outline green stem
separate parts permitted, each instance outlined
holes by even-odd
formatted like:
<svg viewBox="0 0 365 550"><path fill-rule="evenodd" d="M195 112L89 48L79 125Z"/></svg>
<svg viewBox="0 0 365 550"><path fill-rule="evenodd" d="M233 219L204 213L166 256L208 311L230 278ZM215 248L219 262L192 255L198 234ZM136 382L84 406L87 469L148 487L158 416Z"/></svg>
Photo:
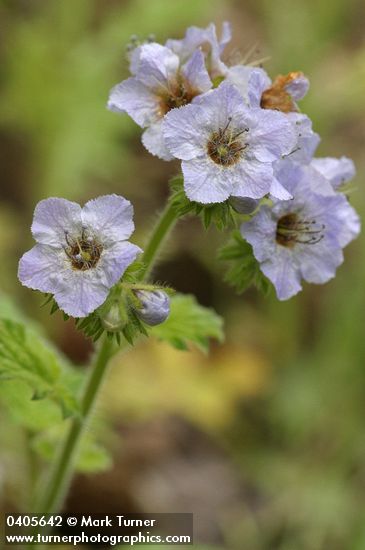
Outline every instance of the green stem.
<svg viewBox="0 0 365 550"><path fill-rule="evenodd" d="M112 341L104 337L83 393L81 404L81 415L73 420L68 434L60 453L53 467L47 484L46 491L36 511L42 513L55 513L59 511L69 488L78 454L81 439L94 407L95 402L105 377L109 360L113 354ZM170 200L151 234L143 255L144 268L139 280L145 280L149 275L158 256L159 251L167 235L176 222L178 215Z"/></svg>
<svg viewBox="0 0 365 550"><path fill-rule="evenodd" d="M145 248L142 260L144 264L144 268L141 273L140 280L146 280L148 277L157 259L158 254L167 236L177 222L178 215L174 206L171 200L169 200L165 208L161 214L156 225L153 230L149 240Z"/></svg>
<svg viewBox="0 0 365 550"><path fill-rule="evenodd" d="M73 420L67 437L51 472L51 476L47 483L46 492L39 504L37 512L42 513L56 513L60 508L69 487L78 452L81 439L94 405L97 396L100 390L109 359L112 354L112 342L109 338L104 337L99 350L89 378L86 383L82 398L80 416Z"/></svg>

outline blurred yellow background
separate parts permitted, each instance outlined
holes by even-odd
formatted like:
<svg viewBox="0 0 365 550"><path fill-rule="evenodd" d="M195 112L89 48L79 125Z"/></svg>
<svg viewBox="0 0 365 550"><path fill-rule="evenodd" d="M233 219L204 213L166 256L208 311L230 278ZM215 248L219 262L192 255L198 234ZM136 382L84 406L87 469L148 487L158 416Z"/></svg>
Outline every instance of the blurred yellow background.
<svg viewBox="0 0 365 550"><path fill-rule="evenodd" d="M222 282L223 269L216 260L216 250L226 237L214 229L204 232L198 219L179 223L155 275L180 291L195 294L201 304L213 307L225 318L226 344L214 345L209 358L196 351L178 352L152 340L125 356L117 357L98 409L101 421L113 427L104 432L105 443L113 450L114 465L109 470L92 477L85 474L77 477L67 505L69 510L130 512L193 511L196 515L196 548L243 550L365 550L365 260L363 235L345 251L346 261L333 281L323 287L306 285L302 294L284 304L251 290L239 297ZM140 130L130 119L107 111L105 106L110 88L129 74L124 50L133 33L143 38L153 32L159 42L184 36L186 26L231 21L233 26L232 57L237 60L254 47L253 59L269 58L264 64L271 76L301 69L311 80L311 89L300 108L312 118L314 129L322 135L318 156L350 156L358 167L351 200L362 216L365 210L365 194L363 190L365 121L365 5L363 0L245 0L183 0L80 0L74 1L2 0L0 4L0 163L2 174L0 189L0 287L5 307L12 302L41 323L56 345L77 364L85 363L92 349L73 326L39 308L43 298L21 287L16 278L18 257L33 244L29 229L35 204L44 197L61 196L81 203L99 194L120 193L134 203L137 230L133 240L141 245L168 193L167 180L178 171L178 163L166 163L149 155L140 142ZM26 491L24 447L31 436L7 410L5 381L0 399L0 493L4 506L15 505L19 493Z"/></svg>

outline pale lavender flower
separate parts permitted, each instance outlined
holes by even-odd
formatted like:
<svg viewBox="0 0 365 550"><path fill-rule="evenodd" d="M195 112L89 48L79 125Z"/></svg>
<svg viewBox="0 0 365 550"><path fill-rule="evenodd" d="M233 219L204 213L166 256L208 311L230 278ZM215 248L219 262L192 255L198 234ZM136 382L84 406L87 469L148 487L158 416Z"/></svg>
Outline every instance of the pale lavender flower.
<svg viewBox="0 0 365 550"><path fill-rule="evenodd" d="M134 75L116 86L111 90L108 102L108 109L117 112L126 112L141 127L146 129L142 137L142 141L147 150L153 154L165 160L169 160L173 158L165 146L161 128L163 118L170 110L188 104L198 95L207 91L213 86L204 63L204 54L199 50L194 51L187 61L181 64L179 56L170 49L157 43L150 43L138 47L131 58L131 70Z"/></svg>
<svg viewBox="0 0 365 550"><path fill-rule="evenodd" d="M302 290L301 279L311 283L322 284L334 277L337 268L343 261L343 248L360 233L359 217L343 195L330 190L330 185L319 173L309 166L301 166L295 163L284 162L277 174L277 179L293 194L293 199L286 201L274 201L273 207L263 206L252 220L241 225L241 234L252 245L254 254L260 265L262 271L274 285L279 300L286 300ZM328 185L326 194L318 194L322 190Z"/></svg>
<svg viewBox="0 0 365 550"><path fill-rule="evenodd" d="M20 261L18 276L23 285L42 292L53 294L56 302L65 313L74 317L85 317L105 302L111 287L117 283L126 269L134 260L140 251L139 247L126 241L134 230L133 217L133 208L130 202L118 195L106 195L90 201L82 208L76 203L60 198L51 198L40 201L35 209L33 223L31 228L33 236L37 243L32 249L24 254Z"/></svg>
<svg viewBox="0 0 365 550"><path fill-rule="evenodd" d="M223 202L232 195L257 199L269 193L290 196L280 184L273 190L273 163L293 150L296 143L296 136L292 125L282 113L260 109L247 109L236 87L224 82L216 89L196 98L194 103L168 113L163 124L166 145L174 156L182 160L182 169L184 176L184 186L186 194L190 200L205 204Z"/></svg>
<svg viewBox="0 0 365 550"><path fill-rule="evenodd" d="M338 189L343 184L349 181L355 176L356 172L355 166L352 160L343 156L339 158L326 157L322 158L314 158L311 162L311 166L321 174L328 180L329 180L334 189Z"/></svg>
<svg viewBox="0 0 365 550"><path fill-rule="evenodd" d="M227 67L221 59L224 49L231 39L231 27L228 22L224 22L222 28L222 33L220 39L218 39L216 29L213 23L209 24L205 29L193 26L188 28L184 39L178 40L170 39L164 44L178 55L182 62L185 62L197 49L201 49L204 53L206 65L209 73L212 79L223 76L227 73Z"/></svg>
<svg viewBox="0 0 365 550"><path fill-rule="evenodd" d="M170 311L170 300L168 295L163 290L137 290L135 293L140 303L140 307L135 308L135 312L140 319L148 325L153 326L163 323L169 315Z"/></svg>

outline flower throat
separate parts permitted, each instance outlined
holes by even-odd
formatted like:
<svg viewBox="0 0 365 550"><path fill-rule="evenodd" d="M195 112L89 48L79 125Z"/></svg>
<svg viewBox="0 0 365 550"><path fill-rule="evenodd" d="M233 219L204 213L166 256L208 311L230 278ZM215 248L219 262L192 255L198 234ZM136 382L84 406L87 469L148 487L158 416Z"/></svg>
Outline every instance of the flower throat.
<svg viewBox="0 0 365 550"><path fill-rule="evenodd" d="M316 222L316 220L301 220L296 213L290 213L283 216L278 220L276 234L276 242L281 245L290 248L297 244L315 245L323 239L324 235L325 226Z"/></svg>
<svg viewBox="0 0 365 550"><path fill-rule="evenodd" d="M248 128L244 128L243 130L236 133L228 128L233 118L229 117L228 121L225 127L220 129L212 134L209 141L208 140L207 150L209 157L217 164L224 166L229 166L236 163L241 157L243 151L247 148L247 144L244 143L238 138L248 131Z"/></svg>
<svg viewBox="0 0 365 550"><path fill-rule="evenodd" d="M80 238L71 238L67 232L65 233L65 237L67 245L64 249L66 254L70 261L73 269L83 271L96 267L101 255L103 249L102 245L92 238L87 235L84 227L83 229Z"/></svg>

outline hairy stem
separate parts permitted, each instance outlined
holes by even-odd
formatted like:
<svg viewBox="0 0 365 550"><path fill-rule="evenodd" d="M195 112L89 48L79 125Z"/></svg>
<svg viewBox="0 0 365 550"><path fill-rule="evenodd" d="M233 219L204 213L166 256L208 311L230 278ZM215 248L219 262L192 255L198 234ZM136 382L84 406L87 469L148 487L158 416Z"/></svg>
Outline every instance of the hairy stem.
<svg viewBox="0 0 365 550"><path fill-rule="evenodd" d="M112 348L113 344L111 340L105 336L97 353L95 361L89 377L86 383L82 397L80 417L76 417L72 422L66 439L58 457L52 469L50 478L47 482L46 491L37 508L37 512L44 513L56 513L61 507L70 483L78 453L80 442L98 394L102 384L109 360L112 354Z"/></svg>
<svg viewBox="0 0 365 550"><path fill-rule="evenodd" d="M147 279L157 259L159 251L160 251L163 244L169 233L173 228L177 221L178 215L174 206L171 200L169 200L165 208L162 212L151 234L143 254L142 259L144 267L141 273L140 279L145 280Z"/></svg>

